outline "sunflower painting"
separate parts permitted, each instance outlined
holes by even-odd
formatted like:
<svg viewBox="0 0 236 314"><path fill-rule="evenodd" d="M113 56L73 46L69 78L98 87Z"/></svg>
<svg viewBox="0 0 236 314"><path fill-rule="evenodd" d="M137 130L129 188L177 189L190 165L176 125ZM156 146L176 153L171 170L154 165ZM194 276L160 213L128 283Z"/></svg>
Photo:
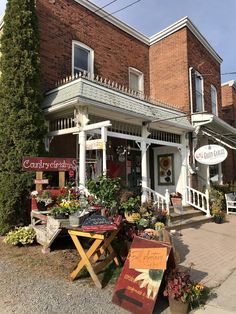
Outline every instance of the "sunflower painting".
<svg viewBox="0 0 236 314"><path fill-rule="evenodd" d="M154 301L156 297L160 286L163 275L164 270L150 269L135 269L136 271L140 273L134 280L134 282L138 282L141 289L146 287L147 291L147 297L153 299Z"/></svg>
<svg viewBox="0 0 236 314"><path fill-rule="evenodd" d="M173 154L168 154L164 155L159 155L158 158L158 184L161 185L173 185L174 183L174 178L173 159Z"/></svg>

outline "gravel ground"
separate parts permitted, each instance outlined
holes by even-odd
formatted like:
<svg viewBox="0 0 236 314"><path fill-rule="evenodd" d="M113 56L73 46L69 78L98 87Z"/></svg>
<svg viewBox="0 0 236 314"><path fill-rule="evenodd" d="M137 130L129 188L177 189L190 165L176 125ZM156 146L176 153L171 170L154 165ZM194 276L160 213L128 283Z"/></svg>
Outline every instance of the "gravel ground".
<svg viewBox="0 0 236 314"><path fill-rule="evenodd" d="M128 312L111 303L114 284L109 284L102 290L96 288L90 278L82 279L71 282L68 277L72 264L75 266L75 260L78 260L73 255L70 250L56 251L46 255L42 254L40 246L25 248L10 247L2 243L1 237L0 239L0 314L7 314L13 313L18 314L56 314L60 313L75 314L79 313L98 314L110 313L119 314L128 313ZM63 266L58 264L69 262ZM72 263L68 255L73 259Z"/></svg>

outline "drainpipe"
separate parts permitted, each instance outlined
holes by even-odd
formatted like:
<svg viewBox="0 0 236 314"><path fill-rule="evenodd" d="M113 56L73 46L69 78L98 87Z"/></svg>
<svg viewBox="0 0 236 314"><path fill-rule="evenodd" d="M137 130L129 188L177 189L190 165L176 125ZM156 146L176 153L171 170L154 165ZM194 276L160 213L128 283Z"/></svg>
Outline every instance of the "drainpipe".
<svg viewBox="0 0 236 314"><path fill-rule="evenodd" d="M189 67L189 80L190 96L190 108L191 112L190 112L192 115L193 111L193 99L192 84L192 73L193 67Z"/></svg>

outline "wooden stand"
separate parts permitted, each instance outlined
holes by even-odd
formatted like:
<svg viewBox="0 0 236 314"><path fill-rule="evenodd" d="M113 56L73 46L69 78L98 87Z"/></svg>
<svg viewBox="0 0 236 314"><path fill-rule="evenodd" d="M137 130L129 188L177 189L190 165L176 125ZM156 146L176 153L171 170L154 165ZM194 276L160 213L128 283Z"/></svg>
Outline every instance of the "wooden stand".
<svg viewBox="0 0 236 314"><path fill-rule="evenodd" d="M119 231L119 229L109 232L109 235L107 237L107 233L92 233L83 231L79 229L73 229L67 230L72 239L81 258L81 259L74 271L70 275L71 280L76 279L80 271L85 267L86 267L95 284L98 288L102 288L102 285L98 278L96 274L107 266L110 262L114 261L117 266L120 264L113 249L111 243L116 236ZM94 240L94 241L86 253L82 246L79 238L83 238L84 237L89 238ZM106 252L106 257L100 262L100 257Z"/></svg>

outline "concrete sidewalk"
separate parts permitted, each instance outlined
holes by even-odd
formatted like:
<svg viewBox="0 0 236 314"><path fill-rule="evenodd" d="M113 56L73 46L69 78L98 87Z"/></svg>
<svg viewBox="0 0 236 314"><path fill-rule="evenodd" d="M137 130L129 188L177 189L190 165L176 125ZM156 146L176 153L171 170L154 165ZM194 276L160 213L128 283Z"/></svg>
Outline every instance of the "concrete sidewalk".
<svg viewBox="0 0 236 314"><path fill-rule="evenodd" d="M235 287L236 283L236 216L230 215L225 223L221 224L216 224L212 222L204 224L196 228L191 228L183 230L180 236L178 232L173 237L176 248L180 255L180 264L188 268L191 263L194 263L191 275L195 281L200 281L206 286L212 290L206 305L203 309L198 309L190 313L202 314L204 313L219 314L236 313L236 291Z"/></svg>

